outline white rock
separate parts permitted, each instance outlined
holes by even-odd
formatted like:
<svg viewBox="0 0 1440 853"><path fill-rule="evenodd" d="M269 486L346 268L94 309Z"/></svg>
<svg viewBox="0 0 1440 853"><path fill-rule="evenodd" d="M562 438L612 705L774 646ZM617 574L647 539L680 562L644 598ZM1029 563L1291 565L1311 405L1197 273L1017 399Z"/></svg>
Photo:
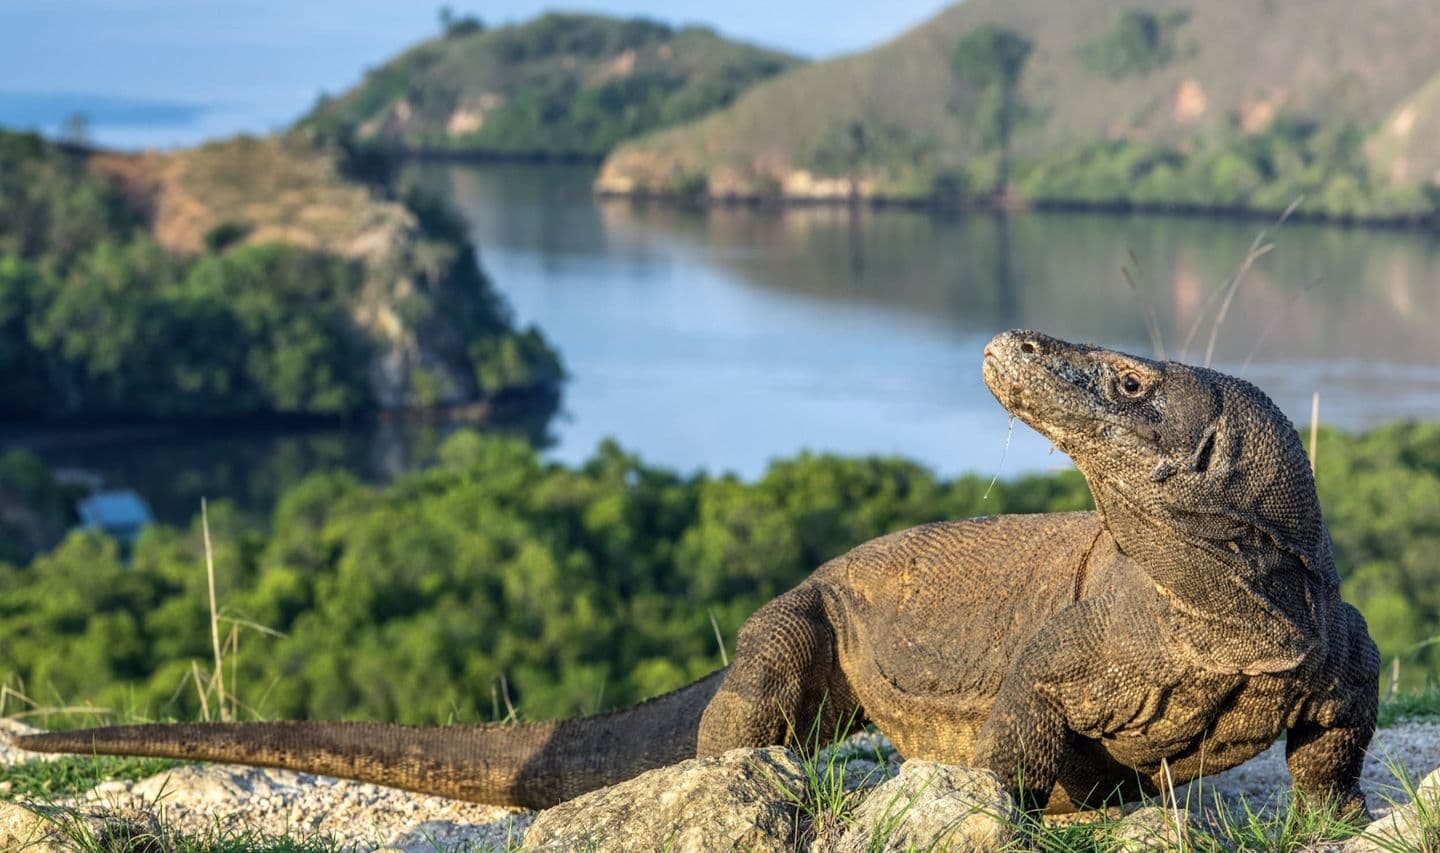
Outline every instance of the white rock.
<svg viewBox="0 0 1440 853"><path fill-rule="evenodd" d="M695 759L647 772L613 786L594 791L540 813L525 836L525 848L546 851L590 850L596 853L659 849L683 853L717 850L792 851L797 816L791 800L804 788L803 770L795 755L781 746L762 749L735 749L718 756Z"/></svg>
<svg viewBox="0 0 1440 853"><path fill-rule="evenodd" d="M872 789L855 812L853 822L840 839L837 850L847 853L863 851L947 850L966 851L997 851L1013 839L1021 816L1018 807L1002 789L994 772L917 760L903 762L898 776Z"/></svg>

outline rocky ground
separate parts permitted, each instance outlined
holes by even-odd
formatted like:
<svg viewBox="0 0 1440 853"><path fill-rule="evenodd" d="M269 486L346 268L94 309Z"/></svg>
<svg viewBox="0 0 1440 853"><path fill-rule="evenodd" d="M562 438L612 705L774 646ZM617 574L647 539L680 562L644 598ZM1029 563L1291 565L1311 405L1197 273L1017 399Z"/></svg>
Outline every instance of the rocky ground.
<svg viewBox="0 0 1440 853"><path fill-rule="evenodd" d="M541 814L459 802L304 774L217 765L182 767L145 780L106 782L80 796L40 806L73 808L80 814L124 815L143 824L155 817L172 831L205 837L250 831L303 838L319 834L334 837L346 851L433 851L507 849L525 842L528 850L633 849L645 838L656 849L703 850L740 844L751 849L793 849L798 843L816 850L858 850L867 847L858 830L839 825L806 829L784 790L803 798L815 788L790 752L774 749L738 752L653 773L629 783L588 795ZM1006 840L1005 826L943 816L981 811L1001 817L1009 813L985 774L912 761L897 768L864 759L883 738L851 745L854 756L846 787L882 785L855 809L857 826L887 825L887 830L924 848L930 824L913 824L913 814L964 831L963 849L994 849ZM1377 816L1388 815L1407 799L1391 770L1402 767L1417 781L1440 765L1440 722L1408 722L1378 732L1365 767L1366 788ZM1179 802L1213 802L1212 793L1272 808L1289 783L1281 743L1247 764L1176 792ZM8 849L27 832L45 832L23 811L0 802L0 847ZM910 798L918 790L931 801L922 808L918 800L900 826L888 806L900 791ZM1164 816L1156 813L1136 819L1140 848L1150 847L1145 832L1164 834ZM0 743L0 766L37 758ZM19 723L0 721L0 731L24 730Z"/></svg>

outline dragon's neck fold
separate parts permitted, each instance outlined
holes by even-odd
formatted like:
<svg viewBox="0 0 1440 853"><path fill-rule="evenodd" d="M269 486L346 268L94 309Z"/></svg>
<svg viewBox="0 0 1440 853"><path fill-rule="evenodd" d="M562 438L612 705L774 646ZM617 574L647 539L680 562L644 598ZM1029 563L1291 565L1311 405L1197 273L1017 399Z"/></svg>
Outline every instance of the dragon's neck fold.
<svg viewBox="0 0 1440 853"><path fill-rule="evenodd" d="M1144 571L1165 603L1162 615L1169 636L1200 666L1215 671L1253 674L1294 669L1325 639L1328 616L1316 603L1327 599L1315 588L1326 574L1312 569L1312 562L1331 563L1329 552L1304 559L1276 546L1272 531L1226 516L1159 517L1103 493L1095 494L1105 524L1121 550Z"/></svg>

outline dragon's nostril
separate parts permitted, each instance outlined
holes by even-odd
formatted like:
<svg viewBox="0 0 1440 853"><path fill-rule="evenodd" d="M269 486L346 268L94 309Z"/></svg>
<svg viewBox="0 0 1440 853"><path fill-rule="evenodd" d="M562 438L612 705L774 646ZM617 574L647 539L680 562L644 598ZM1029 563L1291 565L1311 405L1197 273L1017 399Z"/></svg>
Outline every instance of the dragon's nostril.
<svg viewBox="0 0 1440 853"><path fill-rule="evenodd" d="M1038 349L1037 345L1032 341L1027 340L1021 343L1020 348L1023 353L1030 354L1036 353Z"/></svg>

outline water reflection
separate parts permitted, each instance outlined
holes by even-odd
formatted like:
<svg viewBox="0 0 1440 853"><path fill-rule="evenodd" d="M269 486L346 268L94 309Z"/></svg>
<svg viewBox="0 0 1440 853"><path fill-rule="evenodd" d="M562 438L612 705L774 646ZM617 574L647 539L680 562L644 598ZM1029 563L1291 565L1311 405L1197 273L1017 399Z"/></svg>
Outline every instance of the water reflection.
<svg viewBox="0 0 1440 853"><path fill-rule="evenodd" d="M959 333L1026 325L1132 348L1149 349L1141 307L1120 272L1132 251L1141 264L1141 286L1153 302L1166 340L1177 346L1198 321L1201 351L1216 307L1211 297L1234 271L1265 223L1177 217L1042 213L1005 217L950 215L898 209L862 210L856 215L842 208L799 207L776 210L741 208L682 211L658 205L611 201L602 206L604 225L625 244L641 233L662 235L740 273L749 284L820 299L848 301L944 322ZM1245 276L1217 342L1217 359L1226 364L1240 364L1261 344L1254 360L1345 359L1433 365L1440 360L1440 339L1429 326L1440 311L1440 246L1431 234L1369 230L1293 222L1269 233L1274 246Z"/></svg>
<svg viewBox="0 0 1440 853"><path fill-rule="evenodd" d="M562 429L559 455L575 459L607 433L669 464L756 473L768 458L807 447L848 452L902 452L948 471L994 469L1005 421L974 373L979 343L998 329L1024 325L1139 352L1151 351L1143 308L1152 305L1169 354L1199 361L1210 343L1219 292L1267 222L1040 212L1003 218L895 208L799 207L686 207L620 200L592 201L585 168L429 166L411 172L412 180L450 197L471 221L485 266L525 319L537 322L558 342L577 374L567 398L574 419ZM1297 419L1308 419L1311 392L1320 390L1325 420L1354 428L1398 417L1440 417L1440 338L1428 328L1440 313L1440 247L1430 234L1345 228L1292 221L1270 234L1275 247L1250 268L1214 337L1215 363L1260 383ZM1034 468L1055 464L1040 442L1013 450L1007 467ZM1134 291L1120 273L1133 255L1140 265ZM703 446L682 437L699 433L714 439ZM764 422L763 437L747 427Z"/></svg>

